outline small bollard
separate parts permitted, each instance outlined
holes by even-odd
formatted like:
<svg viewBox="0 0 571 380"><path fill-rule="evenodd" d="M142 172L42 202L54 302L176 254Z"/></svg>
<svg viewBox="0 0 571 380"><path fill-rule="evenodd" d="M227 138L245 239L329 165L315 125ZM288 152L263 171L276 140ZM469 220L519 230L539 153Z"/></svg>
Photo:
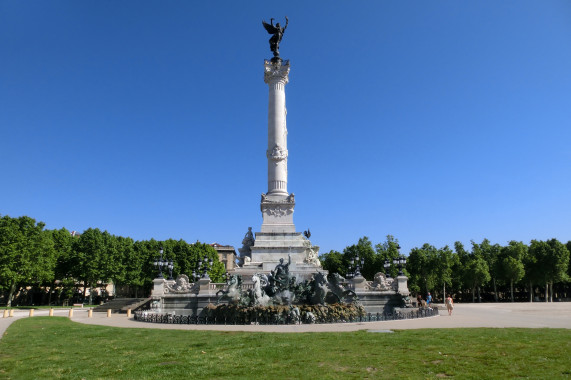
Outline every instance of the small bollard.
<svg viewBox="0 0 571 380"><path fill-rule="evenodd" d="M8 316L8 309L5 309L3 314L3 318L7 318Z"/></svg>
<svg viewBox="0 0 571 380"><path fill-rule="evenodd" d="M73 308L70 308L68 315L69 318L72 318L73 316Z"/></svg>
<svg viewBox="0 0 571 380"><path fill-rule="evenodd" d="M29 317L33 317L34 315L34 309L30 309L29 312Z"/></svg>
<svg viewBox="0 0 571 380"><path fill-rule="evenodd" d="M127 309L127 318L131 318L131 309Z"/></svg>
<svg viewBox="0 0 571 380"><path fill-rule="evenodd" d="M92 311L91 307L88 311L88 318L92 318L93 309Z"/></svg>
<svg viewBox="0 0 571 380"><path fill-rule="evenodd" d="M10 309L9 316L12 317L14 316L14 310L12 309Z"/></svg>
<svg viewBox="0 0 571 380"><path fill-rule="evenodd" d="M49 316L52 317L54 312L52 307L51 309L50 307L49 312Z"/></svg>
<svg viewBox="0 0 571 380"><path fill-rule="evenodd" d="M110 318L111 316L112 310L111 309L107 309L107 317Z"/></svg>

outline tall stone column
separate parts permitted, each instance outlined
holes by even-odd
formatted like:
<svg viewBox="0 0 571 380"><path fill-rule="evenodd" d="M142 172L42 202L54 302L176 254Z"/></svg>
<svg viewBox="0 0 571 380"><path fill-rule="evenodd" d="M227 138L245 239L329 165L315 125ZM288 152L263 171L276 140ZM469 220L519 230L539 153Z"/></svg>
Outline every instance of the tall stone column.
<svg viewBox="0 0 571 380"><path fill-rule="evenodd" d="M287 136L285 94L285 86L289 80L288 73L289 75L290 66L288 60L284 63L280 60L275 62L266 60L264 81L269 87L268 128L268 145L266 153L268 161L268 196L279 195L289 195L287 191L287 159L288 155L287 144Z"/></svg>
<svg viewBox="0 0 571 380"><path fill-rule="evenodd" d="M308 279L317 271L326 272L322 270L318 257L319 247L315 246L300 232L296 232L295 226L293 222L293 215L295 204L294 193L288 193L287 186L288 174L287 163L288 157L287 142L286 107L285 86L289 80L288 76L290 68L289 61L275 58L264 61L264 82L269 86L268 120L268 140L266 153L268 168L268 188L267 193L263 193L260 206L263 219L261 231L255 233L255 240L250 227L243 241L243 246L240 250L242 261L240 267L234 269L234 273L242 274L246 280L255 273L263 272L267 273L275 269L280 260L291 260L290 273L300 281Z"/></svg>
<svg viewBox="0 0 571 380"><path fill-rule="evenodd" d="M293 223L293 214L295 203L293 194L289 194L287 190L287 160L288 156L287 143L287 133L285 91L285 86L289 80L288 76L290 68L289 61L275 60L265 60L264 66L265 70L264 81L269 87L268 124L268 142L266 154L268 162L268 189L267 194L262 194L261 209L263 217L262 232L295 232L295 227Z"/></svg>

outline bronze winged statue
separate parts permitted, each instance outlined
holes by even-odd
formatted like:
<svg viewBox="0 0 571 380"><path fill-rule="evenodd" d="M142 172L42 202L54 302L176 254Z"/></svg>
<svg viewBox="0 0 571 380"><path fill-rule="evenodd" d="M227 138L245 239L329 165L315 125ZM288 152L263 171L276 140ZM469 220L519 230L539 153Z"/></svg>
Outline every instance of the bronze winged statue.
<svg viewBox="0 0 571 380"><path fill-rule="evenodd" d="M270 24L269 24L262 20L262 24L269 34L272 34L272 36L269 40L270 46L270 50L272 51L275 58L279 58L279 43L281 42L289 21L287 16L285 16L286 22L285 27L281 28L279 23L273 24L274 17L270 19Z"/></svg>

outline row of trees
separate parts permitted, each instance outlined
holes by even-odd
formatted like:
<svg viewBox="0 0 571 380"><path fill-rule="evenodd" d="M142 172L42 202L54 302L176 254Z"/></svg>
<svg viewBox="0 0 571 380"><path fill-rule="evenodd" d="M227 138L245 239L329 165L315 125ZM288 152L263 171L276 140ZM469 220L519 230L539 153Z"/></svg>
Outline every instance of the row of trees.
<svg viewBox="0 0 571 380"><path fill-rule="evenodd" d="M442 299L448 292L465 301L507 299L515 301L514 290L519 295L517 300L523 300L522 294L527 293L525 298L532 302L538 295L535 291L541 287L544 292L543 299L552 301L555 293L562 297L567 297L571 276L570 254L571 248L571 240L565 245L555 239L544 241L532 240L528 246L522 242L511 241L505 246L491 243L485 238L481 243L471 242L471 250L467 250L462 243L456 242L453 249L447 246L438 249L430 244L425 244L419 248L413 248L408 255L405 273L409 278L409 289L415 293L425 294L430 291ZM397 273L397 269L391 262L398 256L398 241L389 234L385 242L373 245L367 237L360 238L357 244L346 247L343 252L333 251L323 254L320 258L325 269L345 276L352 271L351 260L358 256L366 260L361 273L370 281L376 272L385 272L384 264L386 259L392 264L388 272L394 277Z"/></svg>
<svg viewBox="0 0 571 380"><path fill-rule="evenodd" d="M77 288L83 288L82 298L85 299L87 290L100 288L101 292L111 282L118 288L123 288L136 297L140 294L147 294L158 271L153 264L159 253L159 249L163 246L165 257L174 262L174 276L181 273L190 274L197 269L199 260L206 257L214 262L209 274L213 281L222 282L225 271L224 265L218 260L218 254L210 245L198 242L190 244L182 240L157 241L153 239L144 241L135 241L131 238L112 235L106 231L91 228L86 230L79 236L74 236L64 228L56 230L45 230L45 224L26 216L15 218L4 216L0 218L0 290L4 292L5 303L10 306L16 294L23 295L22 303L38 304L43 303L59 303L77 296Z"/></svg>
<svg viewBox="0 0 571 380"><path fill-rule="evenodd" d="M19 303L57 303L77 297L85 298L88 289L103 289L110 283L136 297L140 294L147 295L157 272L153 264L162 246L166 257L174 262L173 275L189 274L198 269L198 261L205 257L215 262L209 274L213 281L222 282L226 268L218 259L218 254L210 245L197 242L191 245L183 240L158 241L154 240L137 241L92 228L85 230L80 236L73 236L67 229L45 230L45 224L25 216L14 218L3 216L0 220L0 289L4 294L4 302L10 306L15 295L20 294L26 297ZM439 294L441 299L448 292L465 301L511 299L523 300L524 296L531 301L540 295L536 290L542 287L544 300L552 300L555 294L566 299L571 277L570 259L571 241L565 245L555 239L544 241L532 240L530 244L512 241L505 246L494 244L485 239L480 243L472 242L470 251L457 241L452 249L447 246L438 249L428 243L409 252L405 273L409 278L409 289L416 293L426 294L428 291ZM385 261L391 263L388 273L394 278L399 270L391 262L400 255L398 241L389 234L385 242L374 245L367 237L360 238L358 243L347 247L342 252L331 251L320 256L324 269L346 276L355 269L351 262L358 257L365 261L360 273L371 281L377 272L385 272ZM78 288L83 289L83 294L77 295Z"/></svg>

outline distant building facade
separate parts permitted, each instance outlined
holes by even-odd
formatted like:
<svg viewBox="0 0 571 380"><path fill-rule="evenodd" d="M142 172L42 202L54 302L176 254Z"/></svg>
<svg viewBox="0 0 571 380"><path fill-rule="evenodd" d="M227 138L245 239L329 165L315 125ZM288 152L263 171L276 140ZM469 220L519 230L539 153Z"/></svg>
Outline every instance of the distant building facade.
<svg viewBox="0 0 571 380"><path fill-rule="evenodd" d="M216 243L212 243L214 244L209 244L218 252L219 261L224 264L227 271L233 270L236 265L235 260L236 262L236 249L232 246L226 246Z"/></svg>

